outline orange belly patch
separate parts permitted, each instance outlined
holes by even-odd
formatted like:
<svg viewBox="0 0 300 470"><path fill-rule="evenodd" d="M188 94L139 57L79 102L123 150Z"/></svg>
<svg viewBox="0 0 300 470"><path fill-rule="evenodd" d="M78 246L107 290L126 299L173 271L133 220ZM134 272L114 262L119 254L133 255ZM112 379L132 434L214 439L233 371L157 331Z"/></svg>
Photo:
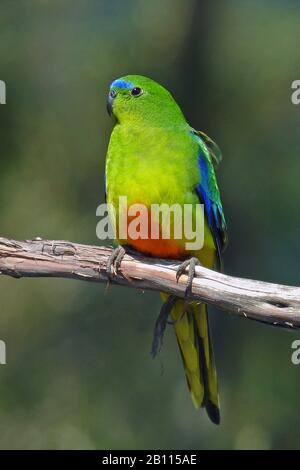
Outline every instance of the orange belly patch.
<svg viewBox="0 0 300 470"><path fill-rule="evenodd" d="M186 254L183 241L172 238L172 229L170 234L170 238L164 238L162 234L162 229L151 218L151 212L148 208L146 214L140 213L134 216L128 215L127 214L126 223L123 218L123 224L125 224L126 232L126 241L122 239L121 243L126 243L138 251L155 257L175 259L185 258ZM141 234L138 237L133 234Z"/></svg>
<svg viewBox="0 0 300 470"><path fill-rule="evenodd" d="M160 258L180 259L185 256L185 251L182 246L180 246L176 240L156 239L157 240L146 239L138 239L136 240L128 239L128 243L136 250L149 255Z"/></svg>

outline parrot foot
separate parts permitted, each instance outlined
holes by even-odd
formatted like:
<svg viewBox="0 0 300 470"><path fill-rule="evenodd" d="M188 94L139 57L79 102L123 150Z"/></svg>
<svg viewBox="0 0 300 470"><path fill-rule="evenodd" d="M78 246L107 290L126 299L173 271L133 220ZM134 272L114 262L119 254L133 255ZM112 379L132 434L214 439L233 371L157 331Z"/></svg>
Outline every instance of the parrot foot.
<svg viewBox="0 0 300 470"><path fill-rule="evenodd" d="M119 271L121 264L126 252L124 248L120 245L115 249L114 249L110 256L109 257L106 268L106 271L109 281L113 278L113 274L115 274Z"/></svg>
<svg viewBox="0 0 300 470"><path fill-rule="evenodd" d="M158 353L161 349L163 342L163 338L167 323L168 323L168 317L175 303L179 299L171 295L165 303L162 306L158 317L155 324L152 343L151 352L153 359Z"/></svg>
<svg viewBox="0 0 300 470"><path fill-rule="evenodd" d="M180 276L185 273L185 272L188 267L188 278L185 293L185 297L189 297L192 292L192 287L193 279L195 275L195 269L196 265L201 266L199 259L195 257L191 257L191 258L186 260L182 263L179 266L176 273L176 279L178 283Z"/></svg>

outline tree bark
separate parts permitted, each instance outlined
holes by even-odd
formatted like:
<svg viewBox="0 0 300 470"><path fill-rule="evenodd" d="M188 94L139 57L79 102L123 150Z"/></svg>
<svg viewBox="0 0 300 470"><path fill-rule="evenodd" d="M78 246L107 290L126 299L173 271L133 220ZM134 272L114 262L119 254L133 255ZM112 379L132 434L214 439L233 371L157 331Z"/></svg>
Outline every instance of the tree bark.
<svg viewBox="0 0 300 470"><path fill-rule="evenodd" d="M265 323L297 330L300 326L300 288L234 277L201 267L197 267L190 300L201 301L242 317L256 320ZM7 275L15 278L30 277L48 277L65 278L96 282L107 282L106 265L113 248L83 245L66 241L43 240L39 239L23 241L17 241L4 238L0 238L0 275ZM182 275L177 283L176 276L177 262L144 257L140 255L126 254L121 265L120 272L113 274L111 282L129 287L166 292L184 298L187 279L187 275Z"/></svg>

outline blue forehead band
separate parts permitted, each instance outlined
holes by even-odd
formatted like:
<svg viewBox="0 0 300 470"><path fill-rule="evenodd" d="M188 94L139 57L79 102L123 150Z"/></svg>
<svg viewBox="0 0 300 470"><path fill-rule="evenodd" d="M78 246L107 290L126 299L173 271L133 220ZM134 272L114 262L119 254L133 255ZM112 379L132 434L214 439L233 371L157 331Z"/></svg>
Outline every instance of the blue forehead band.
<svg viewBox="0 0 300 470"><path fill-rule="evenodd" d="M121 79L117 79L111 84L110 88L117 87L117 88L126 89L130 89L134 87L134 85L130 82Z"/></svg>

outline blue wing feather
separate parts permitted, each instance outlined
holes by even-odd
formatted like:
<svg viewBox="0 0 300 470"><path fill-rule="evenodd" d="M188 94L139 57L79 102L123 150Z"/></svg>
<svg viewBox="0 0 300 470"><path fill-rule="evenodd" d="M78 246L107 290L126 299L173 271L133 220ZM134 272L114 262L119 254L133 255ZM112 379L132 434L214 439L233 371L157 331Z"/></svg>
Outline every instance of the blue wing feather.
<svg viewBox="0 0 300 470"><path fill-rule="evenodd" d="M208 150L202 140L199 151L198 160L201 180L199 185L195 188L201 202L204 204L205 212L209 226L212 232L218 254L218 259L220 267L222 266L222 253L224 250L227 243L227 230L225 218L218 187L212 162Z"/></svg>

